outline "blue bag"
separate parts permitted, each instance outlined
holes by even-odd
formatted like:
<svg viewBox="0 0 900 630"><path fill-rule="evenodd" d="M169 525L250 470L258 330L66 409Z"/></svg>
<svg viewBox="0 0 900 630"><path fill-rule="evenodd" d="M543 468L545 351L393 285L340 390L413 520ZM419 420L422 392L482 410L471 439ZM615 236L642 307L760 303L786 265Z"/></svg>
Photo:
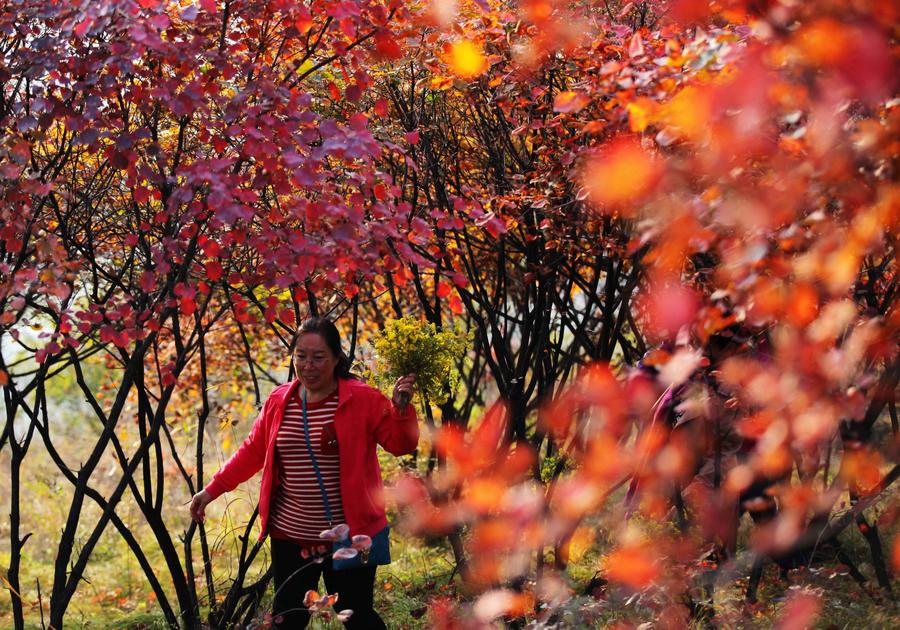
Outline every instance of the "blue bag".
<svg viewBox="0 0 900 630"><path fill-rule="evenodd" d="M373 544L367 549L359 549L357 555L351 558L333 560L333 567L337 570L341 570L387 564L391 563L389 536L389 526L386 526L371 538ZM348 537L342 540L333 542L333 551L352 546L352 540Z"/></svg>

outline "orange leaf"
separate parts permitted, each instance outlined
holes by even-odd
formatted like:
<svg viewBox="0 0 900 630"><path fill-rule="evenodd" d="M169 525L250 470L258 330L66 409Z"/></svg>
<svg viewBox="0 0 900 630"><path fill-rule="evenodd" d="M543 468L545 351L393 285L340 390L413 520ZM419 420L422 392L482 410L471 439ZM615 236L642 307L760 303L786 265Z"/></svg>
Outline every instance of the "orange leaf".
<svg viewBox="0 0 900 630"><path fill-rule="evenodd" d="M856 487L862 495L874 490L881 480L880 466L881 462L881 455L876 451L860 450L845 453L841 466L841 476L845 478L851 487Z"/></svg>
<svg viewBox="0 0 900 630"><path fill-rule="evenodd" d="M303 34L307 33L314 24L312 17L307 10L302 9L295 20L295 26L300 33Z"/></svg>
<svg viewBox="0 0 900 630"><path fill-rule="evenodd" d="M789 289L789 298L786 303L787 307L786 318L795 326L799 328L805 327L817 318L818 313L819 303L819 298L818 293L814 287L806 283L798 283Z"/></svg>
<svg viewBox="0 0 900 630"><path fill-rule="evenodd" d="M711 113L712 105L709 94L694 87L687 87L676 94L662 109L661 115L665 122L673 127L679 132L690 138L696 138L708 129L709 123L712 117Z"/></svg>
<svg viewBox="0 0 900 630"><path fill-rule="evenodd" d="M638 201L654 187L662 174L662 168L659 162L641 148L636 142L628 140L620 140L615 142L603 153L589 160L584 171L584 183L591 201L602 209L607 209L611 206L626 210L622 205Z"/></svg>
<svg viewBox="0 0 900 630"><path fill-rule="evenodd" d="M497 450L501 441L505 435L507 420L506 406L501 403L495 403L486 413L477 429L473 431L470 448L473 454L477 456L491 457Z"/></svg>
<svg viewBox="0 0 900 630"><path fill-rule="evenodd" d="M648 546L643 544L628 544L614 550L605 557L603 564L606 570L606 576L610 581L617 582L636 589L640 589L649 585L661 575L658 560Z"/></svg>
<svg viewBox="0 0 900 630"><path fill-rule="evenodd" d="M589 104L590 98L587 94L573 91L562 91L557 94L554 99L554 111L561 113L575 113L579 111Z"/></svg>
<svg viewBox="0 0 900 630"><path fill-rule="evenodd" d="M303 605L308 608L312 606L321 599L320 595L314 590L308 590L304 596Z"/></svg>
<svg viewBox="0 0 900 630"><path fill-rule="evenodd" d="M893 548L892 559L893 568L895 573L900 573L900 537L895 539Z"/></svg>
<svg viewBox="0 0 900 630"><path fill-rule="evenodd" d="M549 19L553 12L554 8L553 4L547 0L525 0L520 6L525 16L531 21L535 23L539 23L544 22Z"/></svg>
<svg viewBox="0 0 900 630"><path fill-rule="evenodd" d="M464 498L467 505L476 512L484 514L488 513L496 509L506 490L505 486L499 479L492 477L474 479L468 486Z"/></svg>
<svg viewBox="0 0 900 630"><path fill-rule="evenodd" d="M798 41L799 49L807 60L813 63L821 65L829 65L838 62L847 52L850 44L847 27L833 18L822 18L801 29L798 34Z"/></svg>

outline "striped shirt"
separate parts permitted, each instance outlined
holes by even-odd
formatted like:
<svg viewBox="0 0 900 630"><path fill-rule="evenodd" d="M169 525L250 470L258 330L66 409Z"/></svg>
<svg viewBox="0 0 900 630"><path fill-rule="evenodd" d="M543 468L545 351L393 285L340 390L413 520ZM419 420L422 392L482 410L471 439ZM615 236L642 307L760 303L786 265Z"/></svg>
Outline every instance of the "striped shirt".
<svg viewBox="0 0 900 630"><path fill-rule="evenodd" d="M303 424L303 415L299 392L288 401L275 443L276 464L279 468L280 483L277 487L273 498L270 519L270 532L274 538L285 538L304 544L325 543L318 537L321 532L345 521L340 490L339 461L334 423L334 418L338 403L338 393L336 391L321 401L307 404L310 443L323 480L332 514L332 524L328 523L321 491L307 447Z"/></svg>

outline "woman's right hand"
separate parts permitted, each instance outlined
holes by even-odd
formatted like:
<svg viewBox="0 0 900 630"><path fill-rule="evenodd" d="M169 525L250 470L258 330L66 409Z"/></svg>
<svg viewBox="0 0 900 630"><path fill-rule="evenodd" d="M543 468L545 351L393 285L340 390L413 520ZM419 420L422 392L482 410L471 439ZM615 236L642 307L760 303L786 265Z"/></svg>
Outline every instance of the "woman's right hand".
<svg viewBox="0 0 900 630"><path fill-rule="evenodd" d="M190 503L190 513L192 518L195 522L202 523L205 518L205 508L212 500L212 498L206 490L204 489L194 495Z"/></svg>

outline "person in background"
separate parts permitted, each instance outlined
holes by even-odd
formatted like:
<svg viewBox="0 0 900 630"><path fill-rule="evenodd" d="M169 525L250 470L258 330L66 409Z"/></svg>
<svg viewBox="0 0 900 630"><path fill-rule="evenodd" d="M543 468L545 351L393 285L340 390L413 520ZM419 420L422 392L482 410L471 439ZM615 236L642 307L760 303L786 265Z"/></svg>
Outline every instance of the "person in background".
<svg viewBox="0 0 900 630"><path fill-rule="evenodd" d="M287 629L305 628L311 616L302 603L307 590L317 590L320 576L324 577L326 592L339 594L335 609L354 611L344 623L347 628L377 629L387 627L372 606L376 566L335 570L329 543L318 534L346 522L352 535L374 537L388 527L382 497L383 482L376 454L376 444L397 456L414 452L420 432L414 407L409 403L416 375L403 376L394 386L392 401L350 373L350 361L341 348L340 334L332 322L324 318L312 318L302 322L291 355L298 378L272 390L245 441L189 504L192 519L202 523L208 503L263 470L258 507L261 525L260 539L270 536L275 595L272 614L275 628ZM304 412L308 423L308 435L304 428ZM320 563L308 560L318 555Z"/></svg>

